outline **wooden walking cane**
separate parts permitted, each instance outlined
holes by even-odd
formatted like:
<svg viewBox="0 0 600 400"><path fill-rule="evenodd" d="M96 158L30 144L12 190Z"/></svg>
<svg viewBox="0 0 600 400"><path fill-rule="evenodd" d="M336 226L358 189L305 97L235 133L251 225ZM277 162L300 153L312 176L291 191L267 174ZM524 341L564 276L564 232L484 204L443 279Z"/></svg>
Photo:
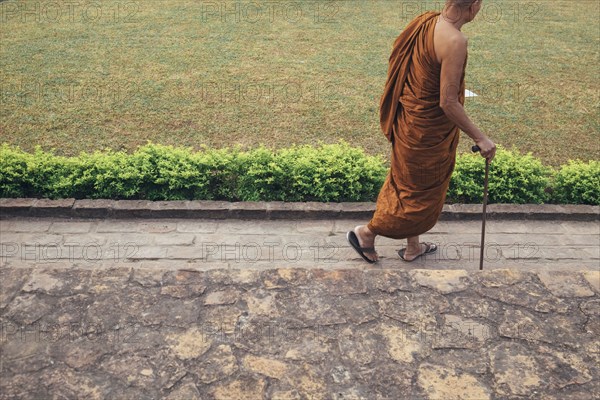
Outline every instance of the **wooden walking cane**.
<svg viewBox="0 0 600 400"><path fill-rule="evenodd" d="M485 173L484 188L483 206L482 223L482 227L480 255L480 262L479 269L481 270L483 269L484 251L485 235L486 213L486 208L488 197L488 181L489 165L489 161L486 157ZM472 148L472 152L479 152L481 149L475 144Z"/></svg>

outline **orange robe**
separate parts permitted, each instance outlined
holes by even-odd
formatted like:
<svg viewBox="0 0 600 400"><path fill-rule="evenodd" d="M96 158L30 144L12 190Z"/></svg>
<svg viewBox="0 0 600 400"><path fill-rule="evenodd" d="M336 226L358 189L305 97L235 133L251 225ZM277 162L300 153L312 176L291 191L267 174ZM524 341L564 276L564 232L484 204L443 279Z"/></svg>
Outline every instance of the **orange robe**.
<svg viewBox="0 0 600 400"><path fill-rule="evenodd" d="M396 239L401 239L419 235L428 231L435 225L441 213L454 167L459 136L459 129L445 114L440 107L440 79L441 65L436 58L434 48L434 30L440 12L426 12L410 22L396 40L389 61L388 77L380 105L380 121L383 132L392 144L391 167L377 200L376 210L367 227L375 234ZM464 69L459 87L449 88L464 106Z"/></svg>

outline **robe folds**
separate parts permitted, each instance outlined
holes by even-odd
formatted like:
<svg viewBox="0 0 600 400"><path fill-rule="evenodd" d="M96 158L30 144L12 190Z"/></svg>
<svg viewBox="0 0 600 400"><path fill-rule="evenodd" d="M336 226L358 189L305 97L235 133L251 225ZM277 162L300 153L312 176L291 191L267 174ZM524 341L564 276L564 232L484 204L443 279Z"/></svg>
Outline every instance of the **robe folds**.
<svg viewBox="0 0 600 400"><path fill-rule="evenodd" d="M445 114L440 107L440 92L445 89L464 106L466 57L459 87L440 88L441 65L437 60L434 47L434 30L440 13L431 11L420 15L410 22L395 41L389 61L388 75L383 95L380 102L380 122L382 131L392 144L391 167L378 197L375 214L367 226L375 234L395 239L402 239L425 233L435 225L441 213L454 167L459 136L459 129Z"/></svg>

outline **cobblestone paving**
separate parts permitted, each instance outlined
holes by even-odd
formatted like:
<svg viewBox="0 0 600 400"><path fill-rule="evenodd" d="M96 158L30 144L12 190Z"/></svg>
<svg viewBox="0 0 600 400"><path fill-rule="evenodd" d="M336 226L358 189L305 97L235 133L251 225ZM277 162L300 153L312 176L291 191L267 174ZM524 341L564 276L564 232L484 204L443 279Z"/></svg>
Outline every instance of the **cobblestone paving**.
<svg viewBox="0 0 600 400"><path fill-rule="evenodd" d="M345 233L355 221L301 221L97 220L17 219L1 221L0 312L0 399L338 399L557 399L596 399L600 394L600 271L598 264L598 223L489 221L488 244L496 253L489 253L484 271L478 271L479 222L443 222L422 239L440 243L440 254L414 263L402 263L394 253L404 242L378 240L383 262L373 265L360 262L345 243Z"/></svg>
<svg viewBox="0 0 600 400"><path fill-rule="evenodd" d="M325 269L217 270L201 271L117 268L99 270L2 268L2 365L0 386L3 398L136 399L394 399L593 399L599 392L600 273L596 271L540 273L499 270L475 272L460 270L389 270Z"/></svg>

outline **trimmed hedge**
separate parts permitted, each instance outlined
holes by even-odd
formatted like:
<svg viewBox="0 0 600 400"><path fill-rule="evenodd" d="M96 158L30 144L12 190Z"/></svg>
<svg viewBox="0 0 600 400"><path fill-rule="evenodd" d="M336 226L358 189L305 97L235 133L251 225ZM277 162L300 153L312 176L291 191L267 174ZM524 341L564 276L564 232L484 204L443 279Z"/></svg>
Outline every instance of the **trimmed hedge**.
<svg viewBox="0 0 600 400"><path fill-rule="evenodd" d="M159 200L182 200L187 199L241 201L374 201L386 177L389 167L382 158L366 155L363 150L351 147L345 141L338 144L313 146L294 146L276 151L261 147L248 151L238 149L210 149L203 147L201 151L149 143L130 154L108 150L103 152L83 153L76 157L64 157L42 151L38 146L32 154L4 143L0 149L0 197L10 197L138 199ZM600 204L600 161L573 161L556 171L544 165L530 154L525 155L499 148L490 169L489 203L541 203ZM482 202L485 159L476 154L458 155L446 202L477 203Z"/></svg>
<svg viewBox="0 0 600 400"><path fill-rule="evenodd" d="M533 157L530 153L526 155L520 155L516 152L508 151L499 148L489 168L488 197L488 203L535 204L540 204L550 201L550 196L547 189L551 183L552 169L543 165L540 160ZM464 154L457 156L456 166L451 181L447 196L450 201L456 203L482 203L485 175L485 159L478 154Z"/></svg>
<svg viewBox="0 0 600 400"><path fill-rule="evenodd" d="M246 152L239 149L206 149L195 153L190 148L178 148L149 143L131 154L111 151L97 152L69 158L42 151L38 146L32 155L3 143L0 152L0 197L92 198L167 200L201 199L206 200L255 201L369 201L381 186L387 172L384 161L380 158L366 155L363 150L351 147L345 143L315 146L296 146L276 152L262 147Z"/></svg>
<svg viewBox="0 0 600 400"><path fill-rule="evenodd" d="M596 205L600 204L600 161L590 161L588 164L580 161L570 161L567 165L563 165L556 175L554 181L554 191L553 198L556 202L567 204L573 203L584 204L592 204Z"/></svg>

